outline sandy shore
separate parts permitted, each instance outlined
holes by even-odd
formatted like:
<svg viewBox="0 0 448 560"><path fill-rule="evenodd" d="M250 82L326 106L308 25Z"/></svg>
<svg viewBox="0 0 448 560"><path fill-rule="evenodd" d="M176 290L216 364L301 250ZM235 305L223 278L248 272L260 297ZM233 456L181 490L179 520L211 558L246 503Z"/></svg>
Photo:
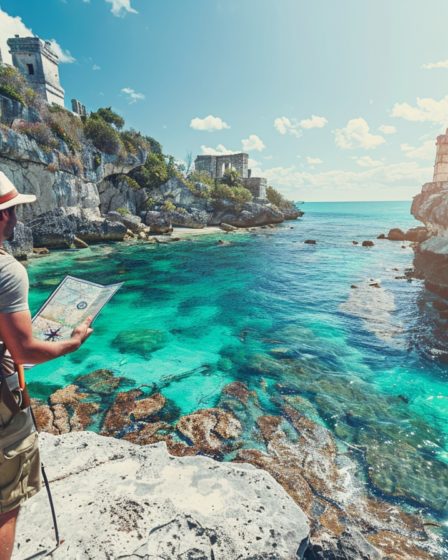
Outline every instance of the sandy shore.
<svg viewBox="0 0 448 560"><path fill-rule="evenodd" d="M216 226L208 226L200 229L194 228L173 227L173 231L170 237L178 237L180 238L193 236L200 235L215 234L220 233L224 234L225 233L220 227Z"/></svg>

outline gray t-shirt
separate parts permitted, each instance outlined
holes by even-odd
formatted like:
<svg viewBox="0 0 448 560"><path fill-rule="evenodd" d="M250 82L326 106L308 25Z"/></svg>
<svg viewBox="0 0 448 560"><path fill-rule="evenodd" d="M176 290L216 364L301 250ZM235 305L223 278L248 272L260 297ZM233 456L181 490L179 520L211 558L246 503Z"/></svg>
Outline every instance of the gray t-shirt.
<svg viewBox="0 0 448 560"><path fill-rule="evenodd" d="M29 282L27 273L25 267L11 256L0 249L0 313L11 313L29 310L28 299ZM7 349L3 356L1 363L0 375L8 375L14 372L13 361ZM0 356L4 347L3 343L0 339Z"/></svg>

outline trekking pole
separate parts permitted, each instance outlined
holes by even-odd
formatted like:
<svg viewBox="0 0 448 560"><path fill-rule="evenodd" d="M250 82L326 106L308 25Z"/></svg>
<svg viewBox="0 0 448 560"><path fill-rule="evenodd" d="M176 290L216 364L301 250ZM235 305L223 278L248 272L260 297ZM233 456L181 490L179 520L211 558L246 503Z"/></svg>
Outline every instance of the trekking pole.
<svg viewBox="0 0 448 560"><path fill-rule="evenodd" d="M23 365L17 365L16 363L16 367L19 379L19 385L22 391L22 405L25 407L29 407L34 425L37 432L38 430L37 424L34 413L31 406L31 401L28 393L26 389L24 371ZM41 460L41 469L42 475L46 489L51 511L54 526L56 542L56 549L60 543L59 537L59 533L56 514L53 501L50 487L49 483L44 466Z"/></svg>

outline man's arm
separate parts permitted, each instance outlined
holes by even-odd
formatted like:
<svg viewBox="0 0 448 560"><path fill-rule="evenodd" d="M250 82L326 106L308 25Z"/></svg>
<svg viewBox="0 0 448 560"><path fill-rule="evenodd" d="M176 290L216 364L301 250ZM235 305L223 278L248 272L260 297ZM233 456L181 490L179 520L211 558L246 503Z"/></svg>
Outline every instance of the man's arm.
<svg viewBox="0 0 448 560"><path fill-rule="evenodd" d="M93 330L90 326L92 319L88 318L77 327L73 331L70 339L65 341L49 342L40 340L33 338L31 316L29 311L19 311L14 313L0 313L0 336L16 364L36 364L45 362L74 351L89 337Z"/></svg>

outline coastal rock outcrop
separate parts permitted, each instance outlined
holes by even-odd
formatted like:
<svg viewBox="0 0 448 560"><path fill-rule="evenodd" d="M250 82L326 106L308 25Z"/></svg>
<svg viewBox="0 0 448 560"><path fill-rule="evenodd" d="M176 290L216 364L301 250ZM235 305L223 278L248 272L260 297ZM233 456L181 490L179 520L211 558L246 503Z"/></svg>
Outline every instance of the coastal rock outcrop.
<svg viewBox="0 0 448 560"><path fill-rule="evenodd" d="M174 457L169 455L163 442L145 447L87 432L61 436L41 434L41 451L51 486L57 512L62 543L52 554L53 559L84 558L166 558L172 560L200 559L204 558L295 560L302 559L308 544L309 527L305 514L269 473L246 464L219 463L207 457ZM22 506L18 524L14 560L32 556L54 547L53 534L45 493L42 491Z"/></svg>
<svg viewBox="0 0 448 560"><path fill-rule="evenodd" d="M216 207L210 220L209 225L219 225L223 222L238 227L251 227L283 222L285 219L284 215L276 206L268 204L262 204L254 202L249 202L242 205L238 205L230 202L222 201L219 207Z"/></svg>
<svg viewBox="0 0 448 560"><path fill-rule="evenodd" d="M413 200L411 211L415 218L424 224L428 233L427 238L414 248L415 255L414 264L416 275L424 279L428 288L440 293L444 296L448 296L448 157L448 129L447 132L437 137L437 147L433 178L432 182L424 184L421 191Z"/></svg>
<svg viewBox="0 0 448 560"><path fill-rule="evenodd" d="M26 259L28 255L32 253L33 249L33 236L31 228L25 226L22 222L18 222L15 227L14 232L14 238L5 244L6 250L12 254L15 258L20 259Z"/></svg>

